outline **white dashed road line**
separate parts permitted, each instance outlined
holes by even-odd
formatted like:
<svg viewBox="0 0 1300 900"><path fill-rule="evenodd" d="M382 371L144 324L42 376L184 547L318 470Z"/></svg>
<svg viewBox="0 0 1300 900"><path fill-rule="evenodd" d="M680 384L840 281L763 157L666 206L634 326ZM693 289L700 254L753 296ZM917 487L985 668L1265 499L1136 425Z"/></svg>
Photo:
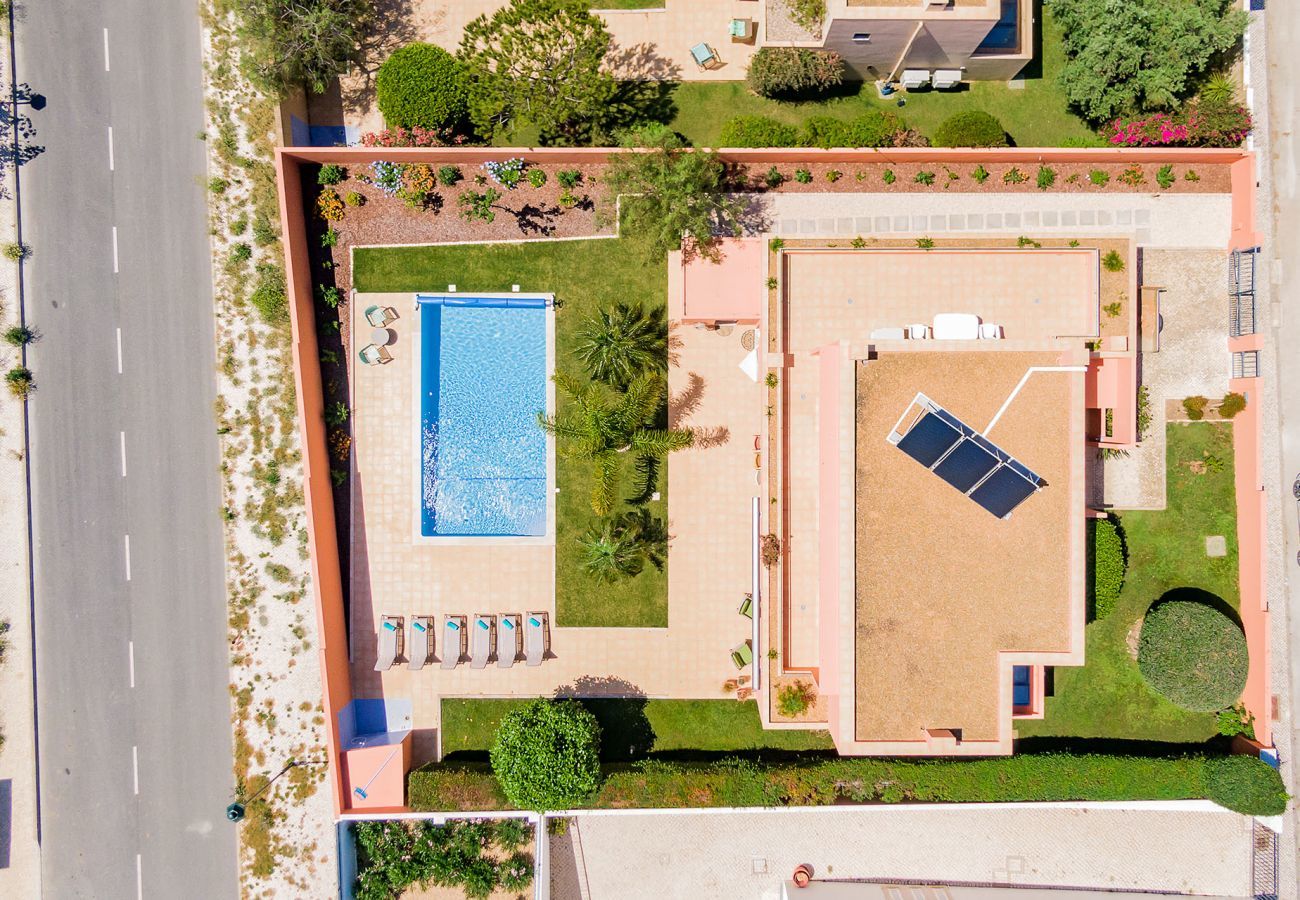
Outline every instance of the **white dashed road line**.
<svg viewBox="0 0 1300 900"><path fill-rule="evenodd" d="M129 681L131 689L135 687L135 671L134 648L133 641L129 641L128 645Z"/></svg>
<svg viewBox="0 0 1300 900"><path fill-rule="evenodd" d="M117 369L119 375L123 373L122 337L121 329L119 326L116 330Z"/></svg>
<svg viewBox="0 0 1300 900"><path fill-rule="evenodd" d="M138 747L133 744L132 751L133 779L134 794L139 795L138 759Z"/></svg>
<svg viewBox="0 0 1300 900"><path fill-rule="evenodd" d="M118 250L118 236L116 226L112 226L112 240L113 262L113 273L119 273Z"/></svg>
<svg viewBox="0 0 1300 900"><path fill-rule="evenodd" d="M113 131L112 126L108 126L108 155L110 172L115 170L113 140Z"/></svg>
<svg viewBox="0 0 1300 900"><path fill-rule="evenodd" d="M131 581L131 565L130 542L129 534L124 534L125 566L126 580Z"/></svg>
<svg viewBox="0 0 1300 900"><path fill-rule="evenodd" d="M109 41L108 30L105 26L103 30L104 60L105 72L110 71L109 46Z"/></svg>
<svg viewBox="0 0 1300 900"><path fill-rule="evenodd" d="M125 432L121 430L120 435L121 474L124 479L127 475L126 462L126 453Z"/></svg>

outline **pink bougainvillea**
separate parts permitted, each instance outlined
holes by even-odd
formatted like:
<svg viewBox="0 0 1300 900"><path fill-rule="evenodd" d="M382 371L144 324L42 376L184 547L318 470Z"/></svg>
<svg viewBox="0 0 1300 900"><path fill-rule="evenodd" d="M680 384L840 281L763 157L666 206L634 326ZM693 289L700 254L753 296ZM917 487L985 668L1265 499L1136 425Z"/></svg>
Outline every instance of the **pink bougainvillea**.
<svg viewBox="0 0 1300 900"><path fill-rule="evenodd" d="M435 147L460 145L466 142L465 135L453 135L448 129L433 129L416 126L411 128L397 127L378 132L368 132L362 135L361 144L367 147Z"/></svg>
<svg viewBox="0 0 1300 900"><path fill-rule="evenodd" d="M1250 114L1244 107L1219 103L1192 102L1175 114L1157 113L1126 121L1118 118L1102 128L1102 137L1109 145L1124 147L1175 146L1220 147L1239 145L1250 132L1252 125Z"/></svg>

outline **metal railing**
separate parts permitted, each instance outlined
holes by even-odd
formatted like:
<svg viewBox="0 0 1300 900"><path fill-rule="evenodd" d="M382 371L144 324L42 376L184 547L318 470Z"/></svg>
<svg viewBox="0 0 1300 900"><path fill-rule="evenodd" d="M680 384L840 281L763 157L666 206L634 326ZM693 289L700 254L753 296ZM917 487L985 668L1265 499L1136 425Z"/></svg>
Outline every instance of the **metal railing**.
<svg viewBox="0 0 1300 900"><path fill-rule="evenodd" d="M1252 896L1255 900L1279 900L1279 861L1278 836L1275 831L1255 821L1252 825L1252 845L1253 849L1251 870Z"/></svg>
<svg viewBox="0 0 1300 900"><path fill-rule="evenodd" d="M1243 251L1237 250L1230 253L1229 272L1229 313L1230 335L1235 337L1257 333L1257 325L1255 303L1255 273L1258 248L1253 248Z"/></svg>

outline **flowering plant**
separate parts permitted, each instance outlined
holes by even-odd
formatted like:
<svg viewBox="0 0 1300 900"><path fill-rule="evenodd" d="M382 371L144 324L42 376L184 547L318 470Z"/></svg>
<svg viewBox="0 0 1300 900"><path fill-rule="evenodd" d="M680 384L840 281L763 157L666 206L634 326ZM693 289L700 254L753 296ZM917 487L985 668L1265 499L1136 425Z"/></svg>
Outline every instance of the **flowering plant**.
<svg viewBox="0 0 1300 900"><path fill-rule="evenodd" d="M344 214L344 203L336 191L327 188L321 191L317 200L317 207L319 215L328 222L333 222L341 220Z"/></svg>
<svg viewBox="0 0 1300 900"><path fill-rule="evenodd" d="M1222 147L1239 145L1251 131L1252 125L1251 117L1247 109L1234 103L1202 99L1188 104L1176 113L1157 113L1127 121L1118 118L1102 128L1102 136L1111 146L1132 147L1165 146L1215 146Z"/></svg>
<svg viewBox="0 0 1300 900"><path fill-rule="evenodd" d="M415 126L410 128L400 127L392 128L378 132L369 132L362 135L361 144L367 147L439 147L465 144L467 138L463 135L453 135L449 129L434 129Z"/></svg>
<svg viewBox="0 0 1300 900"><path fill-rule="evenodd" d="M403 176L406 168L403 164L387 161L376 161L371 164L371 182L387 196L396 196L403 187Z"/></svg>
<svg viewBox="0 0 1300 900"><path fill-rule="evenodd" d="M495 182L509 189L513 189L519 184L527 165L523 158L509 158L503 162L489 161L484 163L483 167Z"/></svg>

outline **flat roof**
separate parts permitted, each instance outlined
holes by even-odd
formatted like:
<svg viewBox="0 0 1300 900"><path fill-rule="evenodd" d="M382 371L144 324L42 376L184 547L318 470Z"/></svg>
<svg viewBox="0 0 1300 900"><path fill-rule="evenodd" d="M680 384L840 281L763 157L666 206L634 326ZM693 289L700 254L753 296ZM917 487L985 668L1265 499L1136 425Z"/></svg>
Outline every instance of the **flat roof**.
<svg viewBox="0 0 1300 900"><path fill-rule="evenodd" d="M1003 519L998 519L885 439L919 391L978 431L983 431L1031 367L1063 365L1062 350L973 350L886 352L857 363L854 411L856 431L855 492L855 736L858 741L923 741L926 729L959 731L963 741L996 741L1012 710L1002 700L1001 653L1070 652L1073 615L1079 604L1083 516L1083 373L1055 371L1030 374L987 437L1042 477L1046 485Z"/></svg>
<svg viewBox="0 0 1300 900"><path fill-rule="evenodd" d="M766 241L759 238L727 238L720 241L718 247L719 257L716 262L696 254L687 261L681 251L671 251L668 258L669 276L669 313L671 319L692 322L758 322L762 314L766 291L764 284Z"/></svg>

